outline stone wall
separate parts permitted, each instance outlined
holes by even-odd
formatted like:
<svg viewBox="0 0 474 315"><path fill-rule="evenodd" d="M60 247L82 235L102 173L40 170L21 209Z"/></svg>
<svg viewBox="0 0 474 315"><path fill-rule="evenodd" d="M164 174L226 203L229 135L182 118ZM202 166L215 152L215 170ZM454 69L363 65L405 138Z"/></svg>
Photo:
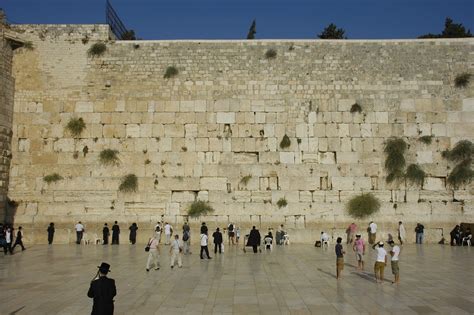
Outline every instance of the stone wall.
<svg viewBox="0 0 474 315"><path fill-rule="evenodd" d="M133 222L138 222L140 240L146 239L157 220L163 219L180 226L190 203L197 199L208 200L215 209L213 215L202 218L213 228L233 221L244 230L255 224L263 230L284 223L295 241L312 243L323 229L339 236L352 221L344 209L348 199L362 192L371 192L383 202L380 212L366 220L356 222L364 232L370 218L379 223L380 235L395 234L396 222L404 220L411 238L415 222L424 222L430 240L438 242L442 231L461 221L474 221L472 185L453 192L445 187L449 166L440 153L462 139L474 139L474 85L461 89L454 87L454 78L461 73L472 70L474 39L361 41L280 40L246 41L110 41L107 26L41 26L16 26L16 30L33 43L35 49L18 51L13 59L16 78L13 147L9 194L19 204L14 221L30 228L31 241L44 242L46 225L53 220L61 231L62 242L69 241L74 222L82 220L90 232L99 234L102 222L120 221L123 228ZM419 164L428 174L422 189L412 185L387 185L385 179L383 145L389 137L401 137L410 144L406 162ZM132 173L138 177L138 192L124 194L118 190L122 176ZM99 153L104 149L119 150L120 166L100 166ZM83 118L87 127L76 140L64 129L71 117ZM86 51L99 40L106 41L107 49L103 56L89 57ZM42 177L53 173L61 174L63 180L48 185ZM177 77L166 79L162 76L170 65L180 70ZM286 134L292 145L281 150L280 143ZM419 136L433 135L432 144L421 143ZM356 103L362 107L362 113L350 113L351 106ZM275 203L284 197L289 205L280 209ZM264 57L269 48L277 52L275 59ZM248 183L241 182L248 175Z"/></svg>

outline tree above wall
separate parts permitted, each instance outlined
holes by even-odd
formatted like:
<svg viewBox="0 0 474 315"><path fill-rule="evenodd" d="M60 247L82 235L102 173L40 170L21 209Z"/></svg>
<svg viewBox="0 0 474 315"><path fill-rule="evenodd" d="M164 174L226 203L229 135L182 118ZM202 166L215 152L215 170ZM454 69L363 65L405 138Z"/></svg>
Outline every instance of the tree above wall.
<svg viewBox="0 0 474 315"><path fill-rule="evenodd" d="M345 30L341 28L337 28L336 24L330 23L321 33L317 35L320 39L347 39L347 37L343 34L345 34Z"/></svg>
<svg viewBox="0 0 474 315"><path fill-rule="evenodd" d="M463 23L454 23L452 19L448 17L447 17L445 21L445 27L441 34L433 34L431 33L419 36L418 38L422 39L429 38L458 38L473 37L473 36L468 28L466 32L466 28L461 24Z"/></svg>

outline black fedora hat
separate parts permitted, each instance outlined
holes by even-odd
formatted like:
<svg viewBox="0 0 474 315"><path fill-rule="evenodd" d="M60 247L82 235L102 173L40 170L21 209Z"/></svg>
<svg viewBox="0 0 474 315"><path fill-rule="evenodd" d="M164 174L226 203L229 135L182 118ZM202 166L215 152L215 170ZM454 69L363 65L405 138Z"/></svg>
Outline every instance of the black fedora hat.
<svg viewBox="0 0 474 315"><path fill-rule="evenodd" d="M110 272L110 265L108 263L102 262L100 266L97 267L101 273L108 274L106 273Z"/></svg>

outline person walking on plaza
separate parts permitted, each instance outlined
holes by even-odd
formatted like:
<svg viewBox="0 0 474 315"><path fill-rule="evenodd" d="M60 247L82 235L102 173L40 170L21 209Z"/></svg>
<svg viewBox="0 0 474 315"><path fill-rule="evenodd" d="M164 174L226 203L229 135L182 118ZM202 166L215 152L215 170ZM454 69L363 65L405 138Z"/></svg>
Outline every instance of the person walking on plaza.
<svg viewBox="0 0 474 315"><path fill-rule="evenodd" d="M356 234L356 240L354 241L353 250L355 251L358 264L358 265L357 269L363 271L364 269L364 258L366 246L364 240L362 239L360 234Z"/></svg>
<svg viewBox="0 0 474 315"><path fill-rule="evenodd" d="M8 225L7 224L4 228L5 241L4 252L5 256L7 253L7 252L11 254L9 255L13 255L12 244L13 232L12 228Z"/></svg>
<svg viewBox="0 0 474 315"><path fill-rule="evenodd" d="M203 253L205 252L208 259L212 259L212 257L210 257L208 247L208 235L204 233L201 233L200 236L200 243L201 247L200 254L200 258L203 259ZM201 229L202 231L202 227L201 225ZM207 226L206 229L207 231Z"/></svg>
<svg viewBox="0 0 474 315"><path fill-rule="evenodd" d="M342 238L338 237L336 241L335 249L336 257L336 279L338 279L339 280L342 276L342 271L344 268L344 256L345 252L343 249L342 242Z"/></svg>
<svg viewBox="0 0 474 315"><path fill-rule="evenodd" d="M424 231L424 226L422 224L418 223L415 229L416 235L416 244L421 244L423 243Z"/></svg>
<svg viewBox="0 0 474 315"><path fill-rule="evenodd" d="M54 223L52 222L51 222L47 229L48 237L48 244L50 244L50 246L53 242L54 235L55 231Z"/></svg>
<svg viewBox="0 0 474 315"><path fill-rule="evenodd" d="M218 250L219 250L219 254L220 252L221 254L222 250L221 246L223 242L223 238L222 234L219 229L218 227L215 232L214 232L212 236L213 236L214 248L214 252L216 255L217 251Z"/></svg>
<svg viewBox="0 0 474 315"><path fill-rule="evenodd" d="M111 244L113 245L117 245L119 244L119 240L120 228L117 221L116 220L112 228L112 240Z"/></svg>
<svg viewBox="0 0 474 315"><path fill-rule="evenodd" d="M159 243L161 242L162 226L163 225L159 222L157 222L157 224L155 226L155 235Z"/></svg>
<svg viewBox="0 0 474 315"><path fill-rule="evenodd" d="M368 230L369 244L374 244L376 239L377 225L375 222L371 221L369 225Z"/></svg>
<svg viewBox="0 0 474 315"><path fill-rule="evenodd" d="M76 244L81 244L82 238L83 238L83 234L85 230L83 225L80 220L75 226L76 234Z"/></svg>
<svg viewBox="0 0 474 315"><path fill-rule="evenodd" d="M398 284L400 283L399 272L399 263L400 247L393 242L395 241L393 241L389 242L389 244L392 248L390 252L391 258L391 264L392 274L394 275L394 279L393 284Z"/></svg>
<svg viewBox="0 0 474 315"><path fill-rule="evenodd" d="M165 245L169 245L170 244L171 236L173 232L173 229L171 225L167 222L166 222L164 227L164 231L166 239L165 241Z"/></svg>
<svg viewBox="0 0 474 315"><path fill-rule="evenodd" d="M190 240L191 232L189 224L186 221L183 226L183 234L182 238L183 244L183 253L184 255L191 254L190 247Z"/></svg>
<svg viewBox="0 0 474 315"><path fill-rule="evenodd" d="M402 246L406 239L406 231L404 226L402 222L403 221L399 221L398 232L398 238Z"/></svg>
<svg viewBox="0 0 474 315"><path fill-rule="evenodd" d="M252 229L250 232L249 237L247 242L247 246L251 246L253 248L253 252L256 253L257 253L257 249L259 245L260 247L261 241L261 236L259 232L254 225Z"/></svg>
<svg viewBox="0 0 474 315"><path fill-rule="evenodd" d="M155 268L155 270L159 270L160 269L159 256L160 252L159 245L159 241L156 235L156 233L149 241L147 247L149 247L147 263L146 264L146 271L148 272L150 269L152 264L154 264Z"/></svg>
<svg viewBox="0 0 474 315"><path fill-rule="evenodd" d="M228 231L229 243L230 246L231 242L233 246L235 243L235 227L233 222L231 222L228 226Z"/></svg>
<svg viewBox="0 0 474 315"><path fill-rule="evenodd" d="M93 306L91 315L112 315L114 312L114 298L117 293L115 284L114 280L107 277L107 275L110 271L110 265L102 261L97 274L95 278L91 282L90 287L87 294L88 297L93 298Z"/></svg>
<svg viewBox="0 0 474 315"><path fill-rule="evenodd" d="M383 283L384 279L384 271L385 267L387 264L387 253L385 249L383 248L385 244L381 241L372 246L372 248L376 250L376 261L374 267L375 278L377 283Z"/></svg>
<svg viewBox="0 0 474 315"><path fill-rule="evenodd" d="M169 252L171 256L171 269L172 267L173 269L177 259L178 267L181 268L182 266L182 255L181 255L183 248L179 240L179 236L180 235L176 234L170 246L170 250Z"/></svg>
<svg viewBox="0 0 474 315"><path fill-rule="evenodd" d="M355 234L357 230L357 226L354 222L350 224L346 231L347 233L347 244L351 244L353 243Z"/></svg>
<svg viewBox="0 0 474 315"><path fill-rule="evenodd" d="M109 240L110 232L109 227L108 229L108 224L106 223L104 223L103 232L102 230L103 234L103 245L107 245Z"/></svg>
<svg viewBox="0 0 474 315"><path fill-rule="evenodd" d="M129 239L130 243L134 245L136 243L136 239L138 227L136 223L132 223L132 224L129 228L130 232Z"/></svg>
<svg viewBox="0 0 474 315"><path fill-rule="evenodd" d="M22 239L23 239L22 228L22 226L19 226L16 237L15 242L13 245L12 250L13 251L17 245L21 245L20 246L23 252L25 249Z"/></svg>

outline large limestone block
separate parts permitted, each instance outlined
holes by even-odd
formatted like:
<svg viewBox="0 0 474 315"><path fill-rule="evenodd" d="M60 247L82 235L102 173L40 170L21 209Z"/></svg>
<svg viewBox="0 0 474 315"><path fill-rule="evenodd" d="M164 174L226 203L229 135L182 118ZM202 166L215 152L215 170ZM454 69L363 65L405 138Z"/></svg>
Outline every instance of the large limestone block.
<svg viewBox="0 0 474 315"><path fill-rule="evenodd" d="M280 152L280 159L279 159L282 164L294 164L295 162L295 156L294 152Z"/></svg>
<svg viewBox="0 0 474 315"><path fill-rule="evenodd" d="M226 124L234 124L235 122L235 113L233 112L217 112L217 123Z"/></svg>
<svg viewBox="0 0 474 315"><path fill-rule="evenodd" d="M332 177L331 180L333 189L336 190L353 190L354 188L354 178L350 177Z"/></svg>
<svg viewBox="0 0 474 315"><path fill-rule="evenodd" d="M433 191L441 191L445 190L445 181L443 178L431 177L426 177L423 185L423 189Z"/></svg>
<svg viewBox="0 0 474 315"><path fill-rule="evenodd" d="M215 191L223 190L227 190L227 178L223 177L202 177L200 180L200 190L217 190Z"/></svg>
<svg viewBox="0 0 474 315"><path fill-rule="evenodd" d="M432 151L417 151L416 154L417 163L422 164L433 163L433 156Z"/></svg>
<svg viewBox="0 0 474 315"><path fill-rule="evenodd" d="M75 112L79 113L82 112L93 112L94 107L94 103L93 102L85 101L77 101L75 105Z"/></svg>
<svg viewBox="0 0 474 315"><path fill-rule="evenodd" d="M322 164L334 164L336 163L335 156L335 152L321 152L319 155L319 162Z"/></svg>
<svg viewBox="0 0 474 315"><path fill-rule="evenodd" d="M196 195L194 192L186 191L176 191L172 192L172 202L192 202L196 199Z"/></svg>
<svg viewBox="0 0 474 315"><path fill-rule="evenodd" d="M474 111L474 98L466 98L462 100L462 110L466 112L473 111Z"/></svg>

